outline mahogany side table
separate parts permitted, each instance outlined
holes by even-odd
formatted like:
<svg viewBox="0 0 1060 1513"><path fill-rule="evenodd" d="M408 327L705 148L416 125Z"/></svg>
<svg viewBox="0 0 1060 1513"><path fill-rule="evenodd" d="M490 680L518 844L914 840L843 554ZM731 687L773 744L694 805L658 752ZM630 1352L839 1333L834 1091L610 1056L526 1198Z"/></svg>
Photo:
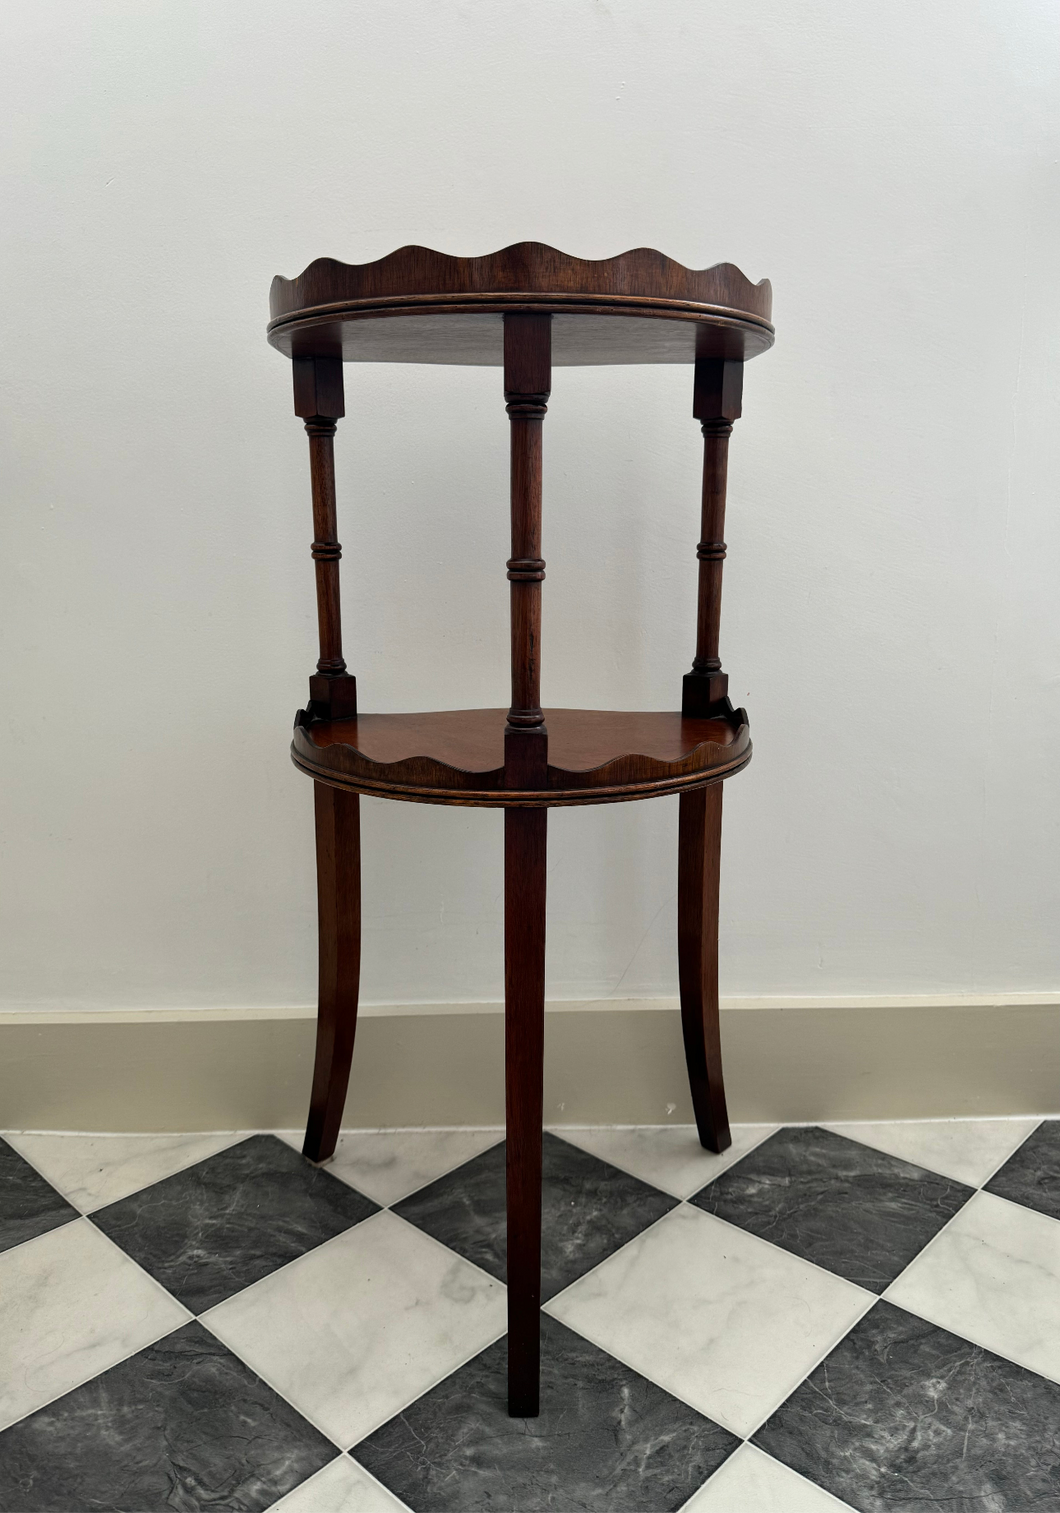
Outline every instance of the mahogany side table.
<svg viewBox="0 0 1060 1513"><path fill-rule="evenodd" d="M741 409L743 363L772 345L770 284L752 284L730 263L695 272L647 248L602 261L578 260L539 243L524 243L469 260L409 246L365 266L317 259L298 278L273 280L268 341L292 360L295 409L309 436L320 654L307 706L295 716L293 763L314 779L318 892L319 1000L315 1066L304 1154L318 1164L333 1155L346 1096L356 1025L360 948L359 794L417 802L503 808L505 845L505 999L508 1347L509 1413L520 1417L538 1414L546 859L548 808L679 794L678 957L684 1046L699 1139L712 1152L730 1145L721 1063L717 973L718 902L723 780L747 765L752 750L745 710L733 710L718 656L728 438ZM342 654L333 438L344 409L343 362L395 362L501 366L511 437L511 707L395 715L362 713ZM702 425L704 452L696 653L684 680L680 712L621 712L540 707L542 435L553 365L693 364L692 414Z"/></svg>

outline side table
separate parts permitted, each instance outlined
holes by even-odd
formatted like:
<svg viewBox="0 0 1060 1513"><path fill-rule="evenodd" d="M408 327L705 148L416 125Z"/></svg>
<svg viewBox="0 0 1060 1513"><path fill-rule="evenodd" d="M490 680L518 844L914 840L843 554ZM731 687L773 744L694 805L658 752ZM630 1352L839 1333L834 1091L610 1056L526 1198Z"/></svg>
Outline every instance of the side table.
<svg viewBox="0 0 1060 1513"><path fill-rule="evenodd" d="M538 1414L546 856L548 808L679 794L678 955L684 1045L699 1139L712 1152L730 1145L721 1063L717 973L718 902L723 780L747 765L752 753L746 712L732 707L718 656L728 438L741 409L743 362L772 346L770 284L752 284L730 263L695 272L648 248L600 261L579 260L535 242L468 260L410 246L364 266L317 259L298 278L273 280L268 340L292 360L295 409L309 436L320 654L306 707L295 716L293 763L314 779L319 924L319 1002L315 1066L304 1155L319 1164L333 1155L345 1102L355 1034L360 958L359 795L505 810L505 997L508 1355L509 1413L520 1417ZM392 715L358 713L356 685L342 654L333 438L344 409L343 362L394 362L500 366L511 435L511 707ZM541 708L542 434L553 365L631 364L693 364L693 415L702 425L704 453L696 652L676 713Z"/></svg>

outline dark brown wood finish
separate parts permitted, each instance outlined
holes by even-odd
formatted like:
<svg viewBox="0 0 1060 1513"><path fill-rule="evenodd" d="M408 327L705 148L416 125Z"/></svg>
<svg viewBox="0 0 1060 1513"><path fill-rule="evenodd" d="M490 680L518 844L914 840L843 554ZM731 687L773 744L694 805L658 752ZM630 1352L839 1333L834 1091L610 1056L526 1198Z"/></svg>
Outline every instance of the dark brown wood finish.
<svg viewBox="0 0 1060 1513"><path fill-rule="evenodd" d="M512 1417L535 1417L539 1411L539 1351L541 1282L541 1210L547 810L510 807L505 813L505 1014L508 1349L508 1412Z"/></svg>
<svg viewBox="0 0 1060 1513"><path fill-rule="evenodd" d="M320 656L315 675L310 678L310 709L324 719L356 714L356 681L347 671L342 649L339 563L342 549L338 539L333 443L337 419L344 415L344 387L341 361L333 358L296 359L293 363L295 414L304 418L309 441L314 532L311 554L315 563Z"/></svg>
<svg viewBox="0 0 1060 1513"><path fill-rule="evenodd" d="M724 538L728 445L733 421L741 415L743 363L710 359L698 359L695 366L693 416L701 421L704 444L701 520L701 538L697 547L699 572L696 652L691 673L685 675L682 708L687 716L708 717L730 707L727 701L728 677L721 670L719 651L723 565L727 550Z"/></svg>
<svg viewBox="0 0 1060 1513"><path fill-rule="evenodd" d="M549 807L652 797L717 780L742 768L752 756L746 713L741 710L707 720L687 719L679 713L545 709L549 760L541 787L509 789L512 772L510 745L535 738L533 731L506 737L506 710L445 711L405 715L369 714L329 722L300 720L295 729L291 753L296 766L318 779L361 792L412 801L502 807L524 804Z"/></svg>
<svg viewBox="0 0 1060 1513"><path fill-rule="evenodd" d="M359 986L361 922L359 796L319 783L314 783L318 905L318 1013L315 1061L309 1117L302 1153L316 1164L328 1160L334 1153L347 1092L356 1028Z"/></svg>
<svg viewBox="0 0 1060 1513"><path fill-rule="evenodd" d="M504 315L504 392L510 424L510 478L511 556L506 566L510 587L511 700L505 734L504 787L516 790L545 788L547 779L548 737L540 697L541 585L545 576L545 563L541 556L542 528L542 431L551 385L551 315L518 313Z"/></svg>
<svg viewBox="0 0 1060 1513"><path fill-rule="evenodd" d="M505 1013L508 1354L508 1407L510 1416L533 1417L539 1412L544 994L547 809L507 808L505 815ZM547 788L549 739L540 697L541 586L546 574L542 551L542 431L551 385L551 314L519 312L504 315L504 393L510 424L511 557L506 565L510 588L511 700L504 731L503 786L508 791Z"/></svg>
<svg viewBox="0 0 1060 1513"><path fill-rule="evenodd" d="M731 1144L722 1072L718 992L718 925L723 784L719 784L680 795L678 885L678 933L680 997L684 1045L694 1111L700 1142L707 1149L719 1153Z"/></svg>
<svg viewBox="0 0 1060 1513"><path fill-rule="evenodd" d="M315 781L320 969L317 1050L305 1155L318 1162L334 1151L346 1094L356 1022L360 943L359 793L417 802L505 808L505 980L510 1414L532 1416L538 1411L547 808L679 794L678 954L684 1043L697 1125L703 1146L718 1152L730 1144L721 1067L717 973L722 781L751 760L747 714L730 706L719 650L728 437L741 406L743 363L772 345L770 285L752 283L730 263L693 271L645 247L597 262L575 258L538 243L520 243L484 257L464 258L410 246L364 266L319 259L294 280L273 280L269 342L294 359L295 408L310 437L320 650L308 706L297 716L291 757ZM333 438L343 405L342 361L502 365L511 433L511 707L387 715L357 714L355 681L346 670L341 639ZM704 452L696 652L679 713L541 709L542 431L554 365L694 362L694 414L703 428Z"/></svg>
<svg viewBox="0 0 1060 1513"><path fill-rule="evenodd" d="M407 246L371 264L351 265L326 258L313 262L296 279L276 278L271 286L269 340L289 357L340 356L345 360L500 365L504 359L500 317L514 309L554 313L553 365L692 362L698 355L748 359L772 345L771 290L767 280L754 285L731 263L693 271L652 249L638 248L606 260L581 260L540 243L524 242L478 258L455 257L423 247Z"/></svg>

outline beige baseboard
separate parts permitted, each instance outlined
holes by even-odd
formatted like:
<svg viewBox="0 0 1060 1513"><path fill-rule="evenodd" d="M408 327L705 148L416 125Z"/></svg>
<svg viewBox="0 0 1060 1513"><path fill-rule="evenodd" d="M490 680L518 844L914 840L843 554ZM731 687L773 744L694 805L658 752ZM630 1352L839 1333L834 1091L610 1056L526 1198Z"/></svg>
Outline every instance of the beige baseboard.
<svg viewBox="0 0 1060 1513"><path fill-rule="evenodd" d="M802 1121L1060 1114L1060 1003L1054 995L1001 995L985 1000L783 1000L784 1008L759 999L721 1014L729 1108L734 1121ZM306 1116L315 1027L304 1009L41 1014L0 1015L0 1129L155 1131L297 1127ZM367 1012L360 1023L345 1124L364 1128L496 1124L503 1123L503 1020L492 1005L423 1005ZM671 1000L617 1006L610 1004L549 1006L546 1031L546 1120L550 1123L661 1124L691 1122L678 1013Z"/></svg>

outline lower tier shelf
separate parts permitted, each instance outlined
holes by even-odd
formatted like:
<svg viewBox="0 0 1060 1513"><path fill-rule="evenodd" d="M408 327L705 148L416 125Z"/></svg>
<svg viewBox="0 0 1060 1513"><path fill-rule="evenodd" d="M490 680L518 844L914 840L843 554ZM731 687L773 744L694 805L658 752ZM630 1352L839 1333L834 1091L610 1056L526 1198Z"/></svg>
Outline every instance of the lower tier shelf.
<svg viewBox="0 0 1060 1513"><path fill-rule="evenodd" d="M478 709L409 714L364 714L343 720L311 721L300 711L291 748L293 763L316 780L356 792L406 801L492 807L547 807L635 800L701 787L729 776L747 764L752 752L746 713L742 710L708 719L686 718L675 712L624 712L571 709L545 709L549 761L546 787L527 791L506 789L504 779L505 709Z"/></svg>

